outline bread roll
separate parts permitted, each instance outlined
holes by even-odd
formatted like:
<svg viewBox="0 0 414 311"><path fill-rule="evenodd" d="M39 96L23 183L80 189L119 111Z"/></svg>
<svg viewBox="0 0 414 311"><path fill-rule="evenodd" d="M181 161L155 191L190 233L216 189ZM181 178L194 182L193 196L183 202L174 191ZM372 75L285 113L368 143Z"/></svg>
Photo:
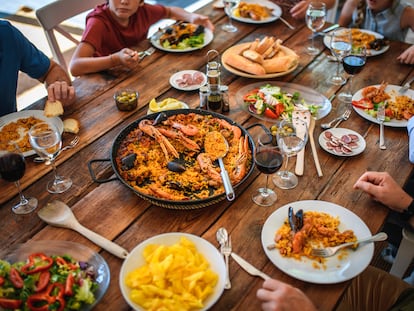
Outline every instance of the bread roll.
<svg viewBox="0 0 414 311"><path fill-rule="evenodd" d="M246 58L241 55L235 54L234 54L230 56L232 57L227 58L226 63L231 66L237 69L251 74L258 75L262 75L266 74L265 69L261 65L250 60Z"/></svg>
<svg viewBox="0 0 414 311"><path fill-rule="evenodd" d="M68 118L63 121L63 131L69 133L78 134L80 127L78 120L72 118Z"/></svg>
<svg viewBox="0 0 414 311"><path fill-rule="evenodd" d="M272 37L265 36L261 41L260 41L256 49L256 52L260 54L264 54L273 44L275 39Z"/></svg>
<svg viewBox="0 0 414 311"><path fill-rule="evenodd" d="M285 55L287 56L274 57L270 59L266 59L264 60L262 65L265 70L266 73L272 73L283 72L288 70L294 66L297 62L297 56L291 55Z"/></svg>
<svg viewBox="0 0 414 311"><path fill-rule="evenodd" d="M47 100L45 106L44 111L44 115L47 117L56 117L62 115L63 115L64 111L62 103L58 100L54 102Z"/></svg>
<svg viewBox="0 0 414 311"><path fill-rule="evenodd" d="M263 56L255 51L250 50L247 50L243 51L242 55L246 58L254 62L261 64L263 63Z"/></svg>

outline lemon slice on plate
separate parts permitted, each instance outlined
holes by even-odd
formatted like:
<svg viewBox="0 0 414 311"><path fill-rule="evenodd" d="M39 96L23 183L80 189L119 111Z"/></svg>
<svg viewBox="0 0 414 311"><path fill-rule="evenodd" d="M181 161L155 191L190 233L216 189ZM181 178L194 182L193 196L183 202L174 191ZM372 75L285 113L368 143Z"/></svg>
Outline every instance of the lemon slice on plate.
<svg viewBox="0 0 414 311"><path fill-rule="evenodd" d="M149 103L149 105L148 114L167 110L182 109L190 108L188 106L188 105L174 98L167 98L159 102L157 102L154 97Z"/></svg>

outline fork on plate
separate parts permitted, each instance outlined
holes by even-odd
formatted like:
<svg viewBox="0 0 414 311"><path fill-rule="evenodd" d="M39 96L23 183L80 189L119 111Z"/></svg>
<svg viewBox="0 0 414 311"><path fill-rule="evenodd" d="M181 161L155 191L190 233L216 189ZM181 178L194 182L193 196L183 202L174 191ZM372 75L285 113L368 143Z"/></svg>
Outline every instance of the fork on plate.
<svg viewBox="0 0 414 311"><path fill-rule="evenodd" d="M225 258L226 268L225 289L230 289L231 287L231 285L229 273L229 257L232 251L232 247L230 235L227 240L223 243L220 250L222 254L223 254Z"/></svg>
<svg viewBox="0 0 414 311"><path fill-rule="evenodd" d="M380 137L379 146L381 150L385 150L386 149L385 140L384 128L385 114L385 105L386 104L382 103L378 105L377 114L377 120L379 121L380 125Z"/></svg>
<svg viewBox="0 0 414 311"><path fill-rule="evenodd" d="M413 77L405 83L398 91L399 94L403 94L409 89L411 84L414 80L414 77Z"/></svg>
<svg viewBox="0 0 414 311"><path fill-rule="evenodd" d="M322 248L316 248L312 249L311 253L313 256L322 257L330 257L334 255L341 249L349 246L356 245L363 243L382 241L386 240L388 237L386 233L385 232L381 232L377 234L376 235L358 240L354 242L350 242L338 245L338 246Z"/></svg>

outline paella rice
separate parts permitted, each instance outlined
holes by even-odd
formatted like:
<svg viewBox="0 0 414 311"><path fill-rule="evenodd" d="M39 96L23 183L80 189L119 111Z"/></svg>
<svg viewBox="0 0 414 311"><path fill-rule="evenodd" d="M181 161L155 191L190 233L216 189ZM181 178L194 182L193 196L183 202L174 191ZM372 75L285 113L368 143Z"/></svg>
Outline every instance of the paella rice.
<svg viewBox="0 0 414 311"><path fill-rule="evenodd" d="M306 211L303 215L303 227L295 233L291 229L288 218L276 232L275 237L275 244L282 256L292 258L299 260L303 257L306 257L315 261L314 268L320 268L316 263L323 264L326 262L326 258L313 256L311 253L312 248L318 248L322 247L335 246L343 243L356 241L356 236L352 230L348 230L341 232L339 231L340 221L338 217L334 217L324 212Z"/></svg>
<svg viewBox="0 0 414 311"><path fill-rule="evenodd" d="M31 116L26 118L21 118L15 121L8 123L1 128L0 133L0 150L7 150L11 151L14 150L13 143L16 143L22 153L31 150L32 148L29 142L28 132L32 126L43 121L35 117Z"/></svg>
<svg viewBox="0 0 414 311"><path fill-rule="evenodd" d="M252 164L252 160L248 137L243 136L239 127L231 124L225 120L209 115L204 115L193 113L172 115L164 121L154 125L152 120L145 119L123 139L117 151L116 162L120 175L131 187L140 193L166 200L179 201L200 200L225 193L221 178L219 165L204 151L204 141L207 134L214 131L220 132L228 142L229 148L227 155L223 158L223 162L230 176L233 185L239 183L246 175Z"/></svg>

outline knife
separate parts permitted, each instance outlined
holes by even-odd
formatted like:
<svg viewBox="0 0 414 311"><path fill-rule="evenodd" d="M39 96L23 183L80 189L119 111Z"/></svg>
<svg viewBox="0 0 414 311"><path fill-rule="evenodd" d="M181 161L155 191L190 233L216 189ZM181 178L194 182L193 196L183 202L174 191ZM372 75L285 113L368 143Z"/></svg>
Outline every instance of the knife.
<svg viewBox="0 0 414 311"><path fill-rule="evenodd" d="M234 260L246 271L250 274L256 276L258 276L264 279L265 280L270 279L270 276L269 276L258 269L256 268L248 262L238 255L232 252L231 255Z"/></svg>
<svg viewBox="0 0 414 311"><path fill-rule="evenodd" d="M297 128L297 136L301 138L302 139L304 139L306 130L308 130L305 128L309 128L310 123L310 119L312 118L311 114L309 110L294 110L292 114L292 119L294 123ZM302 176L304 172L304 157L306 145L297 154L296 161L295 174L299 176ZM296 122L297 118L298 119L304 122Z"/></svg>
<svg viewBox="0 0 414 311"><path fill-rule="evenodd" d="M341 26L338 24L334 24L329 27L328 27L325 29L319 32L316 32L310 36L310 38L314 38L320 35L325 35L331 31Z"/></svg>

